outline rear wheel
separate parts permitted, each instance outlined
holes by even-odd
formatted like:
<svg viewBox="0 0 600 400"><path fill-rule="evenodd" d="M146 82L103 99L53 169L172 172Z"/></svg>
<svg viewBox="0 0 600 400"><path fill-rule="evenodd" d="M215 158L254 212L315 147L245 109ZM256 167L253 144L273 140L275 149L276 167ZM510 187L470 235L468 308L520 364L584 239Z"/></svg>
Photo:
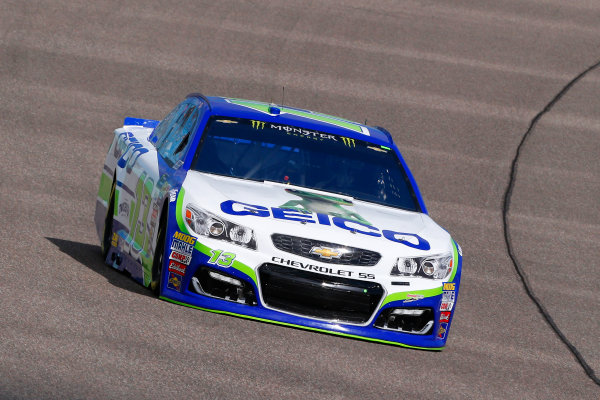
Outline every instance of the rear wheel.
<svg viewBox="0 0 600 400"><path fill-rule="evenodd" d="M163 261L164 257L165 237L165 223L161 220L157 237L157 241L156 248L153 261L152 272L152 279L150 285L151 290L157 297L160 296L160 291L162 276Z"/></svg>
<svg viewBox="0 0 600 400"><path fill-rule="evenodd" d="M111 245L113 230L114 199L115 195L115 181L113 181L109 198L109 203L107 209L107 213L105 218L104 227L104 231L102 243L102 255L105 260Z"/></svg>

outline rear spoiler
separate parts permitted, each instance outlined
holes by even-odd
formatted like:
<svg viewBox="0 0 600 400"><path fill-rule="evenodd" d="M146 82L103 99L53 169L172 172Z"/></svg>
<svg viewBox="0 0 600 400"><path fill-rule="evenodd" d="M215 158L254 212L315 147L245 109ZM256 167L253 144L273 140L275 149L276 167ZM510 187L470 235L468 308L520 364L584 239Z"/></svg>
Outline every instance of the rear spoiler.
<svg viewBox="0 0 600 400"><path fill-rule="evenodd" d="M123 126L140 126L148 128L155 128L158 124L161 121L153 120L136 118L128 117L124 120Z"/></svg>

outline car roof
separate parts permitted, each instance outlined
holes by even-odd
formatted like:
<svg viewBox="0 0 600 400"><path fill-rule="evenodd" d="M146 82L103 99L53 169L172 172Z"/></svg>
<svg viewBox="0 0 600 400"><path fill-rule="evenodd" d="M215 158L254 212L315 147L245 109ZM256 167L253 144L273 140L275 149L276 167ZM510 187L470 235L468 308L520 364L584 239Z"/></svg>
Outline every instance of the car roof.
<svg viewBox="0 0 600 400"><path fill-rule="evenodd" d="M194 93L187 97L200 97L209 103L213 115L236 117L301 127L340 135L379 144L393 144L391 136L384 128L370 126L347 120L342 118L288 106L281 106L258 101L212 96L207 97Z"/></svg>

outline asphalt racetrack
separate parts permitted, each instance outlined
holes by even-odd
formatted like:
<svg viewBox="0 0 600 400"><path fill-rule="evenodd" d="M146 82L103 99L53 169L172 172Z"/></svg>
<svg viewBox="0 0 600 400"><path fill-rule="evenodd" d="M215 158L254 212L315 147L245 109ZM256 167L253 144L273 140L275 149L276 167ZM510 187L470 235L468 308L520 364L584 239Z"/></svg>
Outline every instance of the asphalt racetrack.
<svg viewBox="0 0 600 400"><path fill-rule="evenodd" d="M157 399L161 398L278 399L598 399L600 367L600 66L600 2L594 0L318 1L3 1L0 5L0 399ZM392 132L416 178L433 218L452 233L464 251L463 279L456 314L447 347L441 352L426 352L332 336L194 310L159 300L133 281L104 265L92 221L100 175L112 133L126 116L161 119L189 92L280 102L285 85L285 103L386 127Z"/></svg>

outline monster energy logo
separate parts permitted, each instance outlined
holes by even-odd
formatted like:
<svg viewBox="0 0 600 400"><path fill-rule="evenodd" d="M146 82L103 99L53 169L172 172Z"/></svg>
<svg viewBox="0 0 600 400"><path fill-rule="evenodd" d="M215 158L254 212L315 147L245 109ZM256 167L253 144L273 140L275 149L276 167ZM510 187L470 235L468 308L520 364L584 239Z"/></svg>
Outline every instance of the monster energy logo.
<svg viewBox="0 0 600 400"><path fill-rule="evenodd" d="M345 146L352 147L356 147L355 140L355 139L345 137L341 137L342 140Z"/></svg>
<svg viewBox="0 0 600 400"><path fill-rule="evenodd" d="M252 128L255 129L263 129L265 126L265 122L261 121L253 120L251 120Z"/></svg>

